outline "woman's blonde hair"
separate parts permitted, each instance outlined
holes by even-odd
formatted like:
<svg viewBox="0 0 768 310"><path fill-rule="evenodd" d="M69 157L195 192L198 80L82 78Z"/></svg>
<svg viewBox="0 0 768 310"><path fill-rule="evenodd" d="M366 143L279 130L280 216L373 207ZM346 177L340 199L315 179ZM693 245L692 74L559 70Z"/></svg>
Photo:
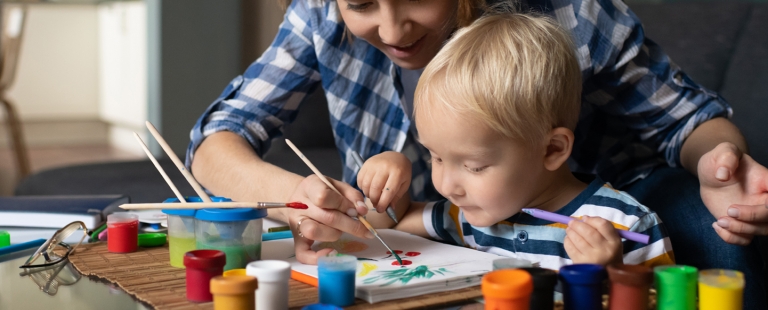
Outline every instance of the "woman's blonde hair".
<svg viewBox="0 0 768 310"><path fill-rule="evenodd" d="M479 16L478 12L480 12L485 6L487 0L458 0L457 17L457 27L464 27L469 25ZM280 7L285 11L293 0L277 0Z"/></svg>
<svg viewBox="0 0 768 310"><path fill-rule="evenodd" d="M438 109L483 122L490 128L506 137L517 139L531 144L540 142L554 127L565 127L573 130L578 119L582 88L580 71L569 32L563 29L551 17L514 13L494 13L480 18L471 25L459 30L427 66L420 79L415 93L414 114L426 118L430 111Z"/></svg>

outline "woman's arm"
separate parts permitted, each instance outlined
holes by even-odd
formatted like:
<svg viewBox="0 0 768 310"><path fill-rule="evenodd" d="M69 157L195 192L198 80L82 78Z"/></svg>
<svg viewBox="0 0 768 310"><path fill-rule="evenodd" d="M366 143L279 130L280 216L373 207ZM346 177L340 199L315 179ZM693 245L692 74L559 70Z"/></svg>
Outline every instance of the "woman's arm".
<svg viewBox="0 0 768 310"><path fill-rule="evenodd" d="M206 188L217 195L227 197L237 201L288 201L304 178L263 161L243 138L236 134L224 131L216 133L206 138L197 150L191 169L196 179ZM287 223L288 219L281 209L269 209L269 216Z"/></svg>

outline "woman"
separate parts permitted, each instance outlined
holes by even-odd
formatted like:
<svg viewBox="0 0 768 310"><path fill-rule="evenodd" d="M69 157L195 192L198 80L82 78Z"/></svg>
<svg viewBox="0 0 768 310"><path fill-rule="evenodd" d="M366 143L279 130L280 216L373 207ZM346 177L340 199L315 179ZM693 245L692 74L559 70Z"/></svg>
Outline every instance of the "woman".
<svg viewBox="0 0 768 310"><path fill-rule="evenodd" d="M242 76L236 77L200 119L193 130L187 161L197 179L213 193L239 200L305 201L312 207L306 211L284 210L269 212L271 216L289 223L294 232L297 259L308 264L331 250L310 251L312 240L333 241L344 231L360 237L372 237L360 223L348 217L366 213L361 194L346 182L333 181L344 197L332 193L316 176L301 177L260 160L271 139L280 135L283 125L294 119L302 98L320 84L328 99L332 126L344 165L344 181L355 184L355 172L350 163L352 150L366 158L390 149L404 153L413 163L412 187L407 184L373 184L380 190L371 195L379 212L407 193L415 200L436 199L427 164L430 155L416 143L409 116L412 96L420 72L456 28L471 23L484 0L294 0L272 45ZM728 104L716 94L697 85L672 64L660 48L646 39L638 18L620 1L598 0L520 1L521 8L551 15L573 33L584 81L582 114L576 132L577 141L569 165L573 171L597 174L658 212L669 228L678 263L695 265L700 268L726 268L742 270L747 274L747 308L765 309L763 280L759 277L761 262L754 245L747 246L754 235L768 235L768 171L745 154L747 144L737 129L726 118L732 113Z"/></svg>

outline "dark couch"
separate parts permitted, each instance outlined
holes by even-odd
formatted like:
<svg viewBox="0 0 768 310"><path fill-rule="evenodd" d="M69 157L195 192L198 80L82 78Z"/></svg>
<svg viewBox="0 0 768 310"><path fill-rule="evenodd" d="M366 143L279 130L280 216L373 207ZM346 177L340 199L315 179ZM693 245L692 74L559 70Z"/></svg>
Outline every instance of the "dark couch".
<svg viewBox="0 0 768 310"><path fill-rule="evenodd" d="M710 89L720 92L732 105L735 111L733 121L742 131L750 144L752 156L764 165L768 165L768 132L762 122L768 120L768 24L768 5L743 2L715 3L701 3L634 4L630 5L643 22L648 36L664 47L673 60L683 68L692 78ZM173 195L150 162L146 161L98 164L67 167L42 171L23 180L16 189L15 195L68 194L98 194L117 193L130 195L134 202L157 202ZM323 95L318 90L306 101L296 121L285 129L286 134L324 174L338 179L341 175L340 155L335 148ZM272 149L266 154L265 159L289 170L304 175L312 173L280 139L275 139ZM184 195L195 194L168 160L162 160L164 167Z"/></svg>

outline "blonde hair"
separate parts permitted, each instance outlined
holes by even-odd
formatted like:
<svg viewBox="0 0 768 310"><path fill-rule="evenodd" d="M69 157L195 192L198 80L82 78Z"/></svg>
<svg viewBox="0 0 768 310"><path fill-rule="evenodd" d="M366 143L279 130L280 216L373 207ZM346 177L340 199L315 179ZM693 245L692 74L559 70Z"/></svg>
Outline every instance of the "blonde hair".
<svg viewBox="0 0 768 310"><path fill-rule="evenodd" d="M471 25L458 31L427 66L421 76L414 97L414 115L423 115L430 110L438 109L479 120L501 135L531 144L540 142L552 129L558 127L575 128L580 108L581 90L581 75L569 33L548 17L515 13L495 13L480 18Z"/></svg>
<svg viewBox="0 0 768 310"><path fill-rule="evenodd" d="M478 13L484 8L486 4L486 0L458 0L457 17L456 15L457 27L464 27L469 25L475 20L476 20L479 14ZM293 0L277 0L279 5L283 10L287 10L288 7Z"/></svg>

